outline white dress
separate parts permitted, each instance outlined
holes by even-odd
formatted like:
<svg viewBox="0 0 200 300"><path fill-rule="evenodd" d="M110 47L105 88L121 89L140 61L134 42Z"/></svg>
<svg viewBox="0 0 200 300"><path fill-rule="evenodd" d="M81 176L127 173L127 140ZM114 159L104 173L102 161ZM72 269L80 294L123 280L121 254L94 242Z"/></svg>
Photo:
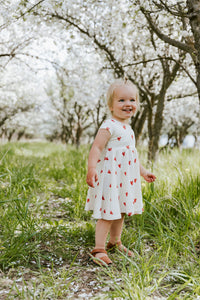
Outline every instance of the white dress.
<svg viewBox="0 0 200 300"><path fill-rule="evenodd" d="M140 173L139 162L135 145L135 137L131 126L120 122L114 119L105 120L99 129L107 129L111 134L111 136L106 146L102 152L96 168L98 176L98 180L95 184L95 188L89 187L86 201L85 210L92 210L93 212L92 218L101 219L112 220L121 218L121 213L125 213L130 216L136 214L141 214L143 211L142 195L141 190Z"/></svg>

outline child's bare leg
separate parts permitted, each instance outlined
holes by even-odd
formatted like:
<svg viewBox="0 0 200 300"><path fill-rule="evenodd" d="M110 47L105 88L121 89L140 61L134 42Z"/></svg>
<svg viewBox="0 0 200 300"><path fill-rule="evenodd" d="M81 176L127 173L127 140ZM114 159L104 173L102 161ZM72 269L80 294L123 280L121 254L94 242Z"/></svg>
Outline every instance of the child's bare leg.
<svg viewBox="0 0 200 300"><path fill-rule="evenodd" d="M121 214L121 219L113 220L110 228L110 243L115 244L116 244L116 243L121 241L121 235L123 226L124 218L125 214L123 214L125 213Z"/></svg>
<svg viewBox="0 0 200 300"><path fill-rule="evenodd" d="M121 236L124 220L125 213L121 214L121 219L113 220L112 225L111 223L110 234L110 238L109 243L113 245L110 246L117 244L118 249L122 252L126 254L128 254L129 257L133 257L134 255L132 251L128 250L125 246L121 244Z"/></svg>
<svg viewBox="0 0 200 300"><path fill-rule="evenodd" d="M99 219L96 224L95 241L95 248L93 249L101 249L105 250L105 245L107 236L110 229L111 225L113 221L107 220ZM94 256L100 258L104 256L106 255L103 253L99 253Z"/></svg>

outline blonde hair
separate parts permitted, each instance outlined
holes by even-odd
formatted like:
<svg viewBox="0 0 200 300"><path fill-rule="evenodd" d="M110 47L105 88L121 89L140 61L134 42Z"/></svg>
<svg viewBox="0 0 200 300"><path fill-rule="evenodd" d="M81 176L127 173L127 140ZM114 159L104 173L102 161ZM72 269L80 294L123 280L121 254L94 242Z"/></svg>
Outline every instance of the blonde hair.
<svg viewBox="0 0 200 300"><path fill-rule="evenodd" d="M133 84L129 79L128 81L126 77L123 81L123 79L118 79L111 84L108 89L106 97L107 101L107 104L110 109L112 107L113 99L114 92L117 87L126 86L128 86L134 88L136 92L136 96L137 108L138 111L140 105L139 100L139 93L138 89L135 84Z"/></svg>

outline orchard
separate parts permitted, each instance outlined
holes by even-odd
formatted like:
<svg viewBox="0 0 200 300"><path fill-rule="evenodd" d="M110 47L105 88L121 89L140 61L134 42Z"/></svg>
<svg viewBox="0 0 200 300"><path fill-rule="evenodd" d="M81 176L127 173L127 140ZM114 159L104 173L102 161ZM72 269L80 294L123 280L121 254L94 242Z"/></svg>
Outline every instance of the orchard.
<svg viewBox="0 0 200 300"><path fill-rule="evenodd" d="M1 2L0 29L0 226L0 299L165 299L200 299L199 255L200 251L199 162L200 125L199 120L200 84L200 1L150 0L144 1L120 0L108 1L80 0L59 1L47 0L7 0ZM119 253L112 254L116 264L109 269L95 268L88 260L88 254L94 242L94 221L84 208L87 190L86 179L86 168L89 149L100 126L110 113L106 105L106 90L116 78L126 78L136 85L139 91L140 108L129 122L134 131L141 162L156 174L157 180L148 186L142 181L144 213L131 219L125 218L124 241L135 253L134 261ZM187 144L188 139L193 143Z"/></svg>

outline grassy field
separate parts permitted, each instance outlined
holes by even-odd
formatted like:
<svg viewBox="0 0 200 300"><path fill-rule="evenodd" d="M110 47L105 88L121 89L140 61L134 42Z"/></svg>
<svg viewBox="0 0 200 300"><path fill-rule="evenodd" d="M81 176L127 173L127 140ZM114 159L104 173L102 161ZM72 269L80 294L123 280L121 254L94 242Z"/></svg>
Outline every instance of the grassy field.
<svg viewBox="0 0 200 300"><path fill-rule="evenodd" d="M88 253L94 246L95 221L91 219L91 213L84 210L87 187L85 180L88 148L84 147L78 150L73 147L48 143L9 143L0 146L0 299L53 299L175 299L200 299L200 178L199 174L200 154L198 150L169 151L160 154L158 161L151 168L158 178L154 184L148 184L142 181L142 186L145 209L142 216L126 217L122 239L123 243L135 252L135 259L130 259L120 253L110 254L111 259L115 262L111 268L102 268L94 266L88 259ZM141 160L144 164L146 157L146 151L139 151Z"/></svg>

